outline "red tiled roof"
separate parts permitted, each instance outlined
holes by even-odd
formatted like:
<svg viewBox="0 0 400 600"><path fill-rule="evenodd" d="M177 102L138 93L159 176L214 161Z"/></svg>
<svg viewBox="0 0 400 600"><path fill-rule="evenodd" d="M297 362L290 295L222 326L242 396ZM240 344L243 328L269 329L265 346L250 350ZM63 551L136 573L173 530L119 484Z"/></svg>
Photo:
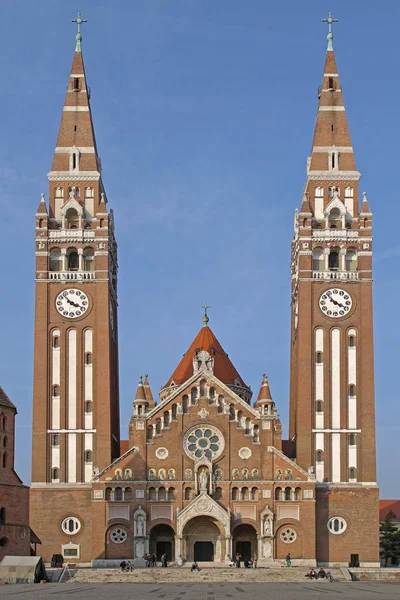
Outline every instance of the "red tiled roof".
<svg viewBox="0 0 400 600"><path fill-rule="evenodd" d="M214 359L214 375L221 381L226 384L234 384L236 380L239 380L241 386L247 387L240 376L210 328L207 326L201 329L170 378L164 387L169 387L172 381L178 386L190 378L193 374L193 358L197 349L206 350Z"/></svg>
<svg viewBox="0 0 400 600"><path fill-rule="evenodd" d="M16 410L16 407L11 401L1 386L0 387L0 404L1 406L5 406L12 409Z"/></svg>
<svg viewBox="0 0 400 600"><path fill-rule="evenodd" d="M379 519L382 521L385 517L391 510L396 516L396 520L400 521L400 500L379 500Z"/></svg>
<svg viewBox="0 0 400 600"><path fill-rule="evenodd" d="M126 453L129 449L129 440L120 440L120 456L121 456Z"/></svg>

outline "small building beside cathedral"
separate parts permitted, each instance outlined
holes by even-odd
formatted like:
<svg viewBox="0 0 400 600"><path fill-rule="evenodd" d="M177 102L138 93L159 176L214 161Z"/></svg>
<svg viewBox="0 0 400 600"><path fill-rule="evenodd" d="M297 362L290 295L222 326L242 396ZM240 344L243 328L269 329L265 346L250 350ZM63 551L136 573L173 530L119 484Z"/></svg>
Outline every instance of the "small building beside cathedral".
<svg viewBox="0 0 400 600"><path fill-rule="evenodd" d="M121 440L119 427L117 253L113 216L102 180L81 47L81 35L79 30L49 182L49 203L42 197L36 215L36 296L31 525L41 540L44 561L60 552L68 562L99 564L131 558L140 566L146 553L167 554L167 558L227 563L237 554L266 566L282 561L289 552L295 565L379 566L379 504L376 474L372 300L372 216L366 196L359 200L359 182L330 31L318 107L317 118L301 208L296 209L291 263L292 303L289 440L282 440L282 428L266 374L255 397L210 327L206 308L202 326L155 400L147 375L139 380L126 440Z"/></svg>

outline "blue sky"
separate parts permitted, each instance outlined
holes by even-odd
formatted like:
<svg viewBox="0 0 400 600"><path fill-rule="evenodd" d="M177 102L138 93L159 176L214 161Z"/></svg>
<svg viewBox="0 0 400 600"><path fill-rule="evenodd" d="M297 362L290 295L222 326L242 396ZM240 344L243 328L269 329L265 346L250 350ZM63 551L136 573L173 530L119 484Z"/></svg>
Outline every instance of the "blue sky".
<svg viewBox="0 0 400 600"><path fill-rule="evenodd" d="M34 215L50 169L74 47L75 26L70 22L79 10L88 21L83 27L83 48L97 138L109 201L115 212L119 255L121 434L125 438L138 376L148 372L154 395L166 381L201 326L201 304L210 303L210 325L245 381L257 392L263 371L269 374L272 393L287 432L289 374L290 280L289 262L294 210L300 204L317 107L317 88L321 84L326 45L326 25L320 22L331 9L339 20L334 33L334 43L357 164L374 216L375 253L374 296L378 469L381 497L400 498L397 462L400 415L398 385L398 361L400 273L400 245L396 233L398 186L394 175L398 171L399 99L398 54L395 50L400 16L399 0L373 1L318 0L277 2L232 0L176 0L94 1L15 0L3 4L1 25L3 76L0 92L0 110L3 117L0 150L0 198L2 215L1 262L3 281L0 303L1 324L0 382L18 408L16 469L25 482L30 481L34 286Z"/></svg>

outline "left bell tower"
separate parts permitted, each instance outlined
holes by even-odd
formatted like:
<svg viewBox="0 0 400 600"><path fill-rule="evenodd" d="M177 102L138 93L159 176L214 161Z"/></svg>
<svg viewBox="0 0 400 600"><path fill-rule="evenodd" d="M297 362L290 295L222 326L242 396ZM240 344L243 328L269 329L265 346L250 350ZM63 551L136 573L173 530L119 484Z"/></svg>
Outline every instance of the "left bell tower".
<svg viewBox="0 0 400 600"><path fill-rule="evenodd" d="M102 469L119 456L119 402L117 292L117 251L112 210L108 210L106 193L102 182L101 161L98 155L91 111L90 98L82 55L80 27L84 20L78 14L76 44L51 171L48 175L49 185L49 200L47 206L43 193L36 215L36 299L35 310L32 477L32 509L38 520L43 497L35 495L35 489L47 490L88 487L96 468ZM40 537L41 526L35 523L34 527Z"/></svg>

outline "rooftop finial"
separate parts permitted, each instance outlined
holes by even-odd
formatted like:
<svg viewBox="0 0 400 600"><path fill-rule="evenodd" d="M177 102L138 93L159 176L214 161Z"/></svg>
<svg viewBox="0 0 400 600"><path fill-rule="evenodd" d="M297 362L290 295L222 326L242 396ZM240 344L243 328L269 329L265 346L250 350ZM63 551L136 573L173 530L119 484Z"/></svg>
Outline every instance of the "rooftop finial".
<svg viewBox="0 0 400 600"><path fill-rule="evenodd" d="M327 39L328 43L327 50L333 50L333 41L332 24L338 22L338 19L333 18L331 12L329 12L328 17L323 19L322 18L322 22L327 22L328 24L328 32Z"/></svg>
<svg viewBox="0 0 400 600"><path fill-rule="evenodd" d="M208 306L206 302L202 307L204 309L205 313L202 320L203 320L203 327L207 327L208 326L209 318L207 314L207 309L211 308L211 306Z"/></svg>
<svg viewBox="0 0 400 600"><path fill-rule="evenodd" d="M77 23L78 31L77 35L76 36L76 47L75 51L80 52L81 48L82 36L80 31L80 27L82 23L86 23L88 21L81 18L81 13L78 12L77 18L73 20L72 21L72 22Z"/></svg>

